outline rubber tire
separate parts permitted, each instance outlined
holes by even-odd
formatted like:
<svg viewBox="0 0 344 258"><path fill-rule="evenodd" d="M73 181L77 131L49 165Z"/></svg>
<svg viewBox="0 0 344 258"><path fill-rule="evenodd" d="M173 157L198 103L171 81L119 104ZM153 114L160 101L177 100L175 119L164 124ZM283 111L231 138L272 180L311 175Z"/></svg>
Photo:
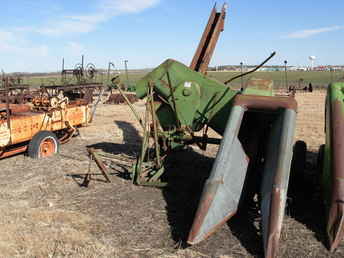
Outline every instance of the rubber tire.
<svg viewBox="0 0 344 258"><path fill-rule="evenodd" d="M39 159L40 157L40 145L45 139L50 138L54 140L56 146L54 154L58 153L60 148L60 143L58 139L54 133L50 131L41 131L34 135L34 136L31 140L28 147L28 156L34 159Z"/></svg>

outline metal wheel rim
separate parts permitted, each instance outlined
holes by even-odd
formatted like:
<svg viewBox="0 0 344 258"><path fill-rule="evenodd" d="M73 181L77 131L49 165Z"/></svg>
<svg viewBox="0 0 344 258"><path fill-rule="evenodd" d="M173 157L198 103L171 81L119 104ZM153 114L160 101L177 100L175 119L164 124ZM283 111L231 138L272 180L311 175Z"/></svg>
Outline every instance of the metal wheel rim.
<svg viewBox="0 0 344 258"><path fill-rule="evenodd" d="M45 138L41 143L39 147L39 153L40 157L49 157L53 156L56 151L56 143L54 139L52 138Z"/></svg>

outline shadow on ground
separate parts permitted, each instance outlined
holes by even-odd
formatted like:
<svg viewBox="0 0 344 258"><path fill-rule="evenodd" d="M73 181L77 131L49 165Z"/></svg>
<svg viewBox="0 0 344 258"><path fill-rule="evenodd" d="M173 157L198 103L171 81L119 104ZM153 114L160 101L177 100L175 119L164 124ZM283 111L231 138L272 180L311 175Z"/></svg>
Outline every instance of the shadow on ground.
<svg viewBox="0 0 344 258"><path fill-rule="evenodd" d="M169 165L166 171L169 185L162 190L167 206L166 205L171 234L177 248L184 248L188 247L187 238L191 228L205 182L209 176L214 162L214 158L206 157L190 148L174 154L167 163ZM230 231L239 241L244 246L247 251L253 255L258 255L262 254L262 247L261 238L255 226L258 215L258 209L252 207L243 207L242 211L227 222ZM212 241L215 246L217 241L209 239L196 247L202 249L207 249L207 245L206 241ZM226 233L217 234L220 236L212 236L211 238L225 237L230 238L227 230Z"/></svg>
<svg viewBox="0 0 344 258"><path fill-rule="evenodd" d="M166 189L163 189L163 194L166 201L168 214L168 219L171 229L172 238L176 242L176 246L184 248L188 246L186 242L197 208L204 184L210 173L214 160L213 158L206 157L190 149L176 154L169 161L170 165L167 170L168 175L169 185ZM286 210L286 214L290 216L313 232L316 239L326 246L325 225L325 215L320 192L320 186L317 174L316 165L316 161L317 153L308 152L305 171L299 172L301 176L290 182L292 191L288 194L288 201ZM260 229L259 207L256 203L247 207L241 205L237 214L227 222L230 231L239 241L242 246L246 249L248 253L256 257L261 257L264 253L263 246L262 233Z"/></svg>
<svg viewBox="0 0 344 258"><path fill-rule="evenodd" d="M316 167L317 153L307 151L307 160L305 170L300 173L294 180L290 180L288 198L289 196L288 208L287 210L291 217L297 221L305 225L308 229L314 233L315 238L325 246L327 246L326 240L325 209L322 197L319 172Z"/></svg>
<svg viewBox="0 0 344 258"><path fill-rule="evenodd" d="M127 160L128 160L128 164L124 164L116 162L111 162L108 160L102 160L106 167L110 167L116 172L108 172L109 175L115 175L125 179L130 179L129 173L129 169L132 164L130 164L136 157L140 147L141 138L137 130L130 123L123 121L115 121L115 124L122 130L123 134L123 144L114 143L108 142L101 142L87 146L87 148L92 148L96 150L107 154L118 155L125 155ZM92 177L91 181L108 182L102 178L95 177L103 174L99 173L90 173L86 170L84 174L80 174L66 175L71 177L80 187L87 187Z"/></svg>
<svg viewBox="0 0 344 258"><path fill-rule="evenodd" d="M122 130L123 134L123 144L114 143L108 142L102 142L88 146L98 150L100 150L106 153L113 154L124 154L131 157L136 157L137 154L139 150L141 141L141 138L136 128L132 126L133 125L129 123L124 121L115 121L115 123L118 127L118 128Z"/></svg>
<svg viewBox="0 0 344 258"><path fill-rule="evenodd" d="M192 150L192 148L188 148L187 150L180 151L172 154L167 161L166 174L166 179L169 183L167 187L162 190L163 195L165 199L168 219L171 230L171 234L179 249L187 247L186 241L194 218L205 181L209 176L214 159L202 155Z"/></svg>
<svg viewBox="0 0 344 258"><path fill-rule="evenodd" d="M166 162L164 179L169 182L168 187L162 189L162 193L166 203L167 217L170 228L171 236L178 248L187 248L187 238L192 225L204 184L210 173L215 158L205 156L195 151L191 148L182 151L176 152L169 156ZM307 157L308 161L305 171L301 171L299 176L293 179L290 183L292 190L289 194L288 201L287 213L297 221L303 224L314 233L316 239L324 244L326 243L324 222L324 210L321 199L319 183L315 168L316 153L308 152ZM261 257L263 253L262 235L259 229L259 213L257 207L249 207L243 210L240 206L239 212L227 224L231 233L250 254L257 257ZM111 154L126 154L134 159L140 148L138 141L142 141L137 131L131 124L121 121L116 121L116 125L123 130L123 144L103 142L89 146ZM123 178L128 179L127 167L119 165L117 171L123 170L115 174ZM230 237L227 230L227 236L222 233L218 236L211 237ZM207 244L200 244L199 248L206 248Z"/></svg>

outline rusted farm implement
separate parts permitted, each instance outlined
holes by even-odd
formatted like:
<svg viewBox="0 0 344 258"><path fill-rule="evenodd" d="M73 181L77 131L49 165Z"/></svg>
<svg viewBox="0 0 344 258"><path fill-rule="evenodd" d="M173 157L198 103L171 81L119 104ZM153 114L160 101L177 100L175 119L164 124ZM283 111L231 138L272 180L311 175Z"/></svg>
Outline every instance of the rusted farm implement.
<svg viewBox="0 0 344 258"><path fill-rule="evenodd" d="M7 75L6 79L3 74L1 81L0 94L0 103L5 103L8 101L12 104L22 104L28 102L32 99L32 95L30 90L30 86L26 84L22 84L23 80L20 76L14 77L8 77Z"/></svg>
<svg viewBox="0 0 344 258"><path fill-rule="evenodd" d="M111 94L105 103L106 104L121 104L126 103L126 101L123 96L123 95L119 93L115 94L117 93L113 94ZM138 99L135 94L125 93L127 94L125 94L127 98L132 104L138 101Z"/></svg>
<svg viewBox="0 0 344 258"><path fill-rule="evenodd" d="M16 104L11 104L13 93L9 85L9 80L6 79L2 97L5 103L1 104L0 115L0 159L23 152L27 151L29 156L33 158L39 158L53 155L54 153L58 152L60 143L65 143L70 140L79 126L86 125L91 121L94 109L92 113L90 105L93 99L93 91L97 88L102 88L101 85L81 85L57 86L43 87L39 90L30 93L28 98L23 97L23 91L15 95Z"/></svg>
<svg viewBox="0 0 344 258"><path fill-rule="evenodd" d="M196 244L207 238L236 213L247 201L259 196L262 223L261 227L266 257L275 257L278 251L278 246L283 220L292 156L297 104L293 97L274 96L271 81L251 80L245 89L237 91L224 84L208 78L205 74L219 35L223 29L226 10L225 4L220 13L213 9L206 28L190 67L170 59L166 61L147 75L136 84L136 93L138 98L147 98L145 117L142 121L128 100L129 105L142 125L144 135L141 150L134 165L131 177L134 183L139 185L163 187L168 184L169 175L165 173L168 157L171 153L194 143L204 150L208 144L220 144L219 150L209 177L205 184L200 202L188 238L188 244ZM206 136L209 127L222 136L222 140ZM195 136L198 131L203 131L202 136ZM96 157L97 163L102 162ZM273 54L263 64L271 58Z"/></svg>
<svg viewBox="0 0 344 258"><path fill-rule="evenodd" d="M333 83L328 88L325 111L325 121L326 143L320 147L318 157L319 168L320 172L324 199L327 217L327 233L330 250L333 251L337 248L344 236L344 139L343 135L344 129L344 83Z"/></svg>
<svg viewBox="0 0 344 258"><path fill-rule="evenodd" d="M82 58L81 63L76 64L74 68L75 69L65 69L64 59L63 57L62 64L62 72L61 70L62 82L64 84L69 84L72 79L76 80L77 84L83 84L87 82L89 82L94 79L97 73L97 71L94 64L92 63L88 63L85 67L85 62L84 55L82 55Z"/></svg>

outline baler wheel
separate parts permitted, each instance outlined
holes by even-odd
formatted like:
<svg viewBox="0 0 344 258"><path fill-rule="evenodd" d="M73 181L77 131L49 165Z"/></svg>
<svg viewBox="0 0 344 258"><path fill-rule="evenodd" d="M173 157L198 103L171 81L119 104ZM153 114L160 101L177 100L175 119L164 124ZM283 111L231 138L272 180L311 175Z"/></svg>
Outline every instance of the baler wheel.
<svg viewBox="0 0 344 258"><path fill-rule="evenodd" d="M28 149L28 156L34 159L49 157L53 156L54 154L59 152L59 148L60 144L55 134L49 131L40 131L33 137L29 144Z"/></svg>

